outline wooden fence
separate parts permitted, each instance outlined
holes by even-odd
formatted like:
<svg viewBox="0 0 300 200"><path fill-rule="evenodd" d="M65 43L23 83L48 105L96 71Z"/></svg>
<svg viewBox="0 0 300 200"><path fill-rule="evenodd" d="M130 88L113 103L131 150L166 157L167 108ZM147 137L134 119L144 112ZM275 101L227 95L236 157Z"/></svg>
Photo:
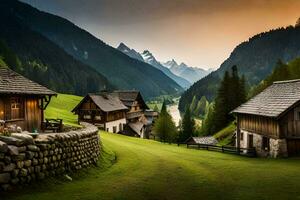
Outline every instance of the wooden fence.
<svg viewBox="0 0 300 200"><path fill-rule="evenodd" d="M218 146L214 145L200 144L186 144L187 148L200 149L202 149L210 151L215 151L219 152L235 154L240 155L251 157L255 157L256 155L256 153L255 148L239 148L232 146Z"/></svg>

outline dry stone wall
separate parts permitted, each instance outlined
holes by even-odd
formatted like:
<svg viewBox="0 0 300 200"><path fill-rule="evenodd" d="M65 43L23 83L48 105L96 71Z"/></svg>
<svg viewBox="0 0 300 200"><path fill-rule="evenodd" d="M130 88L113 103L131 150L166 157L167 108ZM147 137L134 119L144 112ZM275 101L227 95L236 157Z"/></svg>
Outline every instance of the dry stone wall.
<svg viewBox="0 0 300 200"><path fill-rule="evenodd" d="M46 134L40 134L37 138L33 139L30 135L17 133L11 135L11 137L0 136L0 185L2 190L6 190L18 184L27 184L34 180L41 180L48 176L53 176L75 171L96 163L100 154L100 140L97 127L91 125L86 123L81 124L85 127L79 130L62 133Z"/></svg>

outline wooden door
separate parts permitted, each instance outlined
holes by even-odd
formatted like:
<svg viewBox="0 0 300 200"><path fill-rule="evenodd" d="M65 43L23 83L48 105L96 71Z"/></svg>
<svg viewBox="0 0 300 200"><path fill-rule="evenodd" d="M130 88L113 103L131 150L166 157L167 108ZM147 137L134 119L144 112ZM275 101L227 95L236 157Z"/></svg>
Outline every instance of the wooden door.
<svg viewBox="0 0 300 200"><path fill-rule="evenodd" d="M248 135L248 148L253 148L253 135Z"/></svg>
<svg viewBox="0 0 300 200"><path fill-rule="evenodd" d="M293 140L289 140L287 141L288 155L291 156L300 155L300 139L295 139Z"/></svg>

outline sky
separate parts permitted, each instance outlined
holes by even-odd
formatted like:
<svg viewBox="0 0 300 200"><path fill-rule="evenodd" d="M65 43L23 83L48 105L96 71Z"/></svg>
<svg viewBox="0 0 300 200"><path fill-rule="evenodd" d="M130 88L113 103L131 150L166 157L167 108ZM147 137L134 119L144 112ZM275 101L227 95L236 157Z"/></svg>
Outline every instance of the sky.
<svg viewBox="0 0 300 200"><path fill-rule="evenodd" d="M183 62L193 67L210 68L218 68L222 62L226 60L235 47L239 44L255 34L277 28L295 24L300 15L300 0L22 0L41 10L64 17L88 31L111 46L116 47L122 42L140 52L146 49L152 52L158 60L164 62L173 59L180 63Z"/></svg>

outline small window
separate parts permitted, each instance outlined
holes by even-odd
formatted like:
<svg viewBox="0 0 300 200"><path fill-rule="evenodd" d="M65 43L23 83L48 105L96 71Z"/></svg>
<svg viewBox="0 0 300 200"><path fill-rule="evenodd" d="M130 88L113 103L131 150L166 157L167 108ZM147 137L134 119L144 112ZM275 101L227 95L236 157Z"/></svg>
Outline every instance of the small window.
<svg viewBox="0 0 300 200"><path fill-rule="evenodd" d="M83 118L88 120L91 119L91 115L84 115Z"/></svg>
<svg viewBox="0 0 300 200"><path fill-rule="evenodd" d="M294 116L295 120L299 121L300 119L300 108L295 108L294 112Z"/></svg>
<svg viewBox="0 0 300 200"><path fill-rule="evenodd" d="M242 131L240 135L240 140L243 141L244 135L244 133Z"/></svg>
<svg viewBox="0 0 300 200"><path fill-rule="evenodd" d="M270 139L266 137L263 137L262 145L262 149L266 151L269 151L270 149Z"/></svg>
<svg viewBox="0 0 300 200"><path fill-rule="evenodd" d="M21 102L19 98L12 98L11 101L11 109L20 109L21 107Z"/></svg>
<svg viewBox="0 0 300 200"><path fill-rule="evenodd" d="M95 118L95 120L101 120L101 116L100 115L96 115Z"/></svg>

